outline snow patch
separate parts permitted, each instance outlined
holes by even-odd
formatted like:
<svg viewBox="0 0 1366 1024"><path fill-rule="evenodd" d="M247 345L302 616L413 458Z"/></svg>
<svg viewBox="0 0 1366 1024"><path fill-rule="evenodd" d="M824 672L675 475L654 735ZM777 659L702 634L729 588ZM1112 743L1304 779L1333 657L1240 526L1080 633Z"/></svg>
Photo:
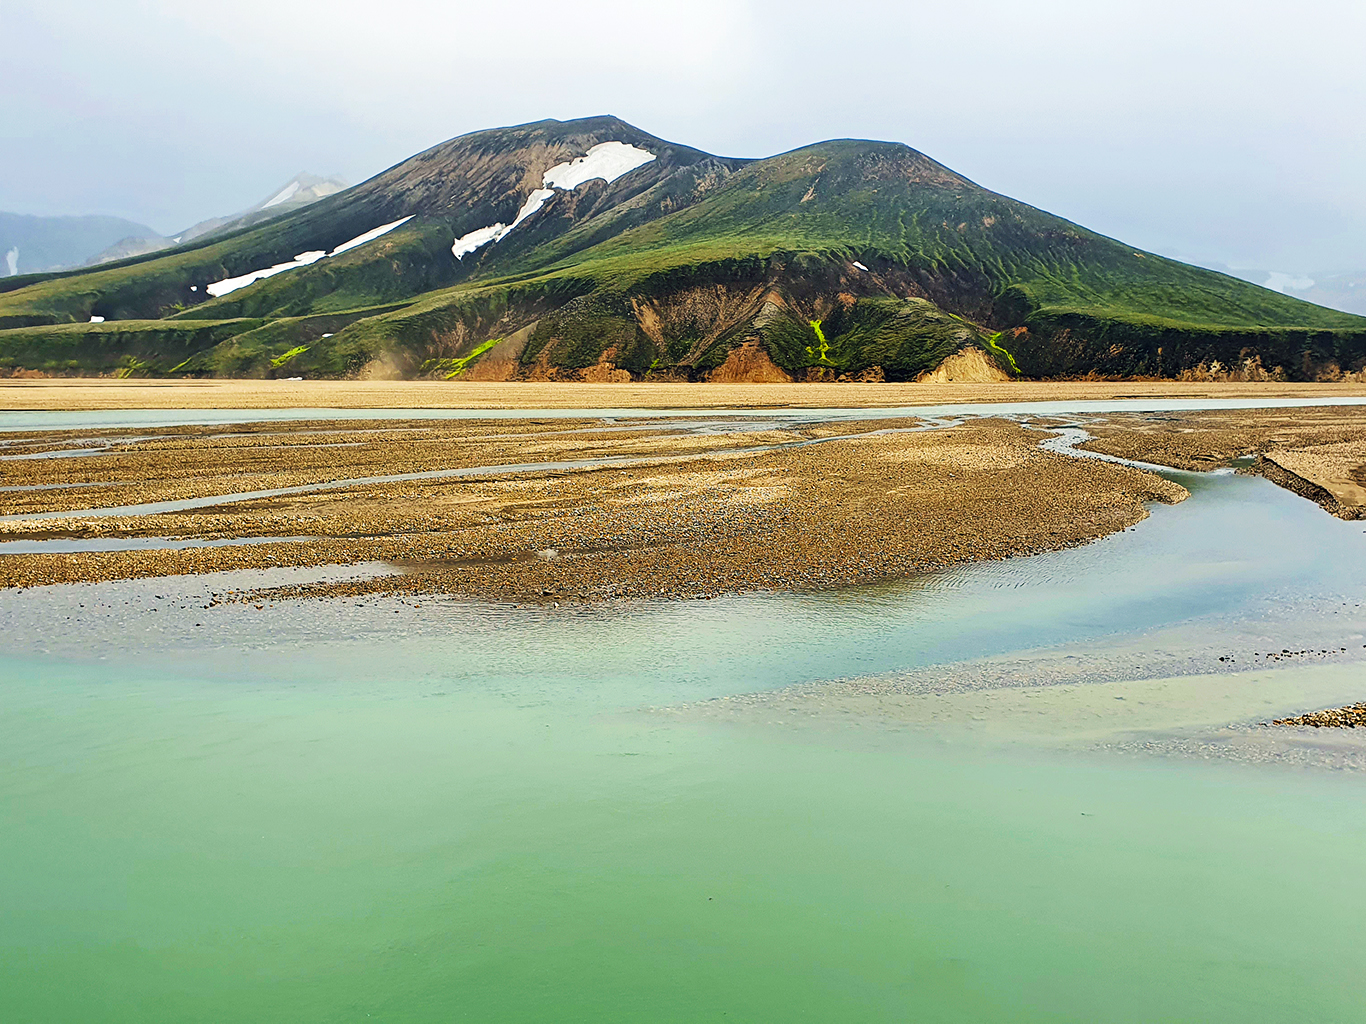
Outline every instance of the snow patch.
<svg viewBox="0 0 1366 1024"><path fill-rule="evenodd" d="M212 297L219 297L261 280L289 270L311 265L322 259L336 256L365 244L411 220L413 215L401 219L370 230L338 246L330 252L322 251L310 251L295 256L294 260L267 268L207 285L206 290Z"/></svg>
<svg viewBox="0 0 1366 1024"><path fill-rule="evenodd" d="M505 225L500 222L490 226L476 230L456 239L452 247L452 253L459 259L488 243L499 241L525 220L539 211L554 194L554 189L539 189L533 191L523 205L512 225Z"/></svg>
<svg viewBox="0 0 1366 1024"><path fill-rule="evenodd" d="M413 214L399 220L382 225L339 245L327 256L336 256L367 243L397 228L413 218Z"/></svg>
<svg viewBox="0 0 1366 1024"><path fill-rule="evenodd" d="M860 262L854 261L852 265L859 270L867 272L870 269L864 265Z"/></svg>
<svg viewBox="0 0 1366 1024"><path fill-rule="evenodd" d="M8 271L8 276L16 276L18 273L18 264L19 248L16 246L8 250L5 257Z"/></svg>
<svg viewBox="0 0 1366 1024"><path fill-rule="evenodd" d="M586 155L551 167L543 175L543 188L534 190L528 197L511 226L499 223L478 229L454 240L452 254L459 259L487 244L498 242L524 221L538 212L554 196L556 189L571 191L587 181L601 179L610 184L630 171L657 159L656 155L646 150L621 142L607 142L592 147Z"/></svg>
<svg viewBox="0 0 1366 1024"><path fill-rule="evenodd" d="M478 229L456 239L452 246L452 252L455 257L462 260L464 255L474 251L486 244L501 238L508 228L501 223L497 223L488 227Z"/></svg>
<svg viewBox="0 0 1366 1024"><path fill-rule="evenodd" d="M543 180L545 186L571 190L588 181L599 178L611 183L637 167L657 159L656 155L637 147L619 142L607 142L592 147L585 156L555 166L546 171Z"/></svg>
<svg viewBox="0 0 1366 1024"><path fill-rule="evenodd" d="M533 191L523 205L512 225L509 226L503 234L510 232L525 220L539 211L554 194L554 188L544 188Z"/></svg>
<svg viewBox="0 0 1366 1024"><path fill-rule="evenodd" d="M293 197L299 190L301 186L299 182L296 180L287 185L280 193L262 205L261 209L267 209L283 203Z"/></svg>
<svg viewBox="0 0 1366 1024"><path fill-rule="evenodd" d="M101 316L92 315L89 320L89 323L96 324L105 322L105 318Z"/></svg>
<svg viewBox="0 0 1366 1024"><path fill-rule="evenodd" d="M234 291L286 271L310 265L327 256L326 251L310 251L298 255L291 261L236 277L227 279L207 285L206 290L212 297L220 297Z"/></svg>

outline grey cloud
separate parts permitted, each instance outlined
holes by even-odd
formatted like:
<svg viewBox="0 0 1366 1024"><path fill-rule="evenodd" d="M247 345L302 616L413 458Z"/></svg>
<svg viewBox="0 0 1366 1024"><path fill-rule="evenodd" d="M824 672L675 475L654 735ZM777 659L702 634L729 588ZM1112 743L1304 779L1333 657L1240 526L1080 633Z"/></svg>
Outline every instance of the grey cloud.
<svg viewBox="0 0 1366 1024"><path fill-rule="evenodd" d="M836 135L902 140L999 191L1159 252L1295 271L1366 265L1366 200L1358 186L1366 145L1366 80L1356 53L1366 33L1366 7L1341 0L1307 0L1292 11L1281 2L1193 0L913 3L843 2L527 2L511 5L395 0L385 3L241 0L205 5L159 0L9 0L0 11L0 57L9 80L0 118L7 172L0 179L0 208L22 213L116 213L167 231L246 205L300 167L359 180L446 137L497 124L611 112L667 138L730 155L766 155Z"/></svg>

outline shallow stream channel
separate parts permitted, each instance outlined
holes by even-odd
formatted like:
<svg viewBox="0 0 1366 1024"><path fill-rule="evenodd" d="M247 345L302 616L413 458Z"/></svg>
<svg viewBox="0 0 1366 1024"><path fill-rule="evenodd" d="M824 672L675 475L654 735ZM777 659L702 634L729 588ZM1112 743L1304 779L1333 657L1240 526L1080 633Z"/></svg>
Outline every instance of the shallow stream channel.
<svg viewBox="0 0 1366 1024"><path fill-rule="evenodd" d="M1345 522L1259 477L1171 472L1193 495L1130 529L1082 547L859 589L593 606L519 607L411 597L209 605L211 595L304 578L390 571L381 565L245 572L0 592L0 1016L4 1021L869 1021L1366 1021L1366 736L1262 725L1277 717L1366 699L1366 522Z"/></svg>

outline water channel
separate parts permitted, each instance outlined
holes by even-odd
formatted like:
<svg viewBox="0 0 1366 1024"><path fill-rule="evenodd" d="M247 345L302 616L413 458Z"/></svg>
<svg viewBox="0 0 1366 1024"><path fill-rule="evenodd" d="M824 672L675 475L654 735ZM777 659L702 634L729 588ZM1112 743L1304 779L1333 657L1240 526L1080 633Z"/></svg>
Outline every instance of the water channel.
<svg viewBox="0 0 1366 1024"><path fill-rule="evenodd" d="M850 590L577 608L515 607L416 597L212 605L214 595L331 572L389 572L385 566L251 572L0 592L0 864L0 983L10 1020L498 1021L1352 1021L1365 1005L1366 741L1261 728L1273 716L1366 698L1366 524L1343 521L1258 477L1178 473L1192 498L1088 546ZM842 705L827 682L860 679L869 697Z"/></svg>

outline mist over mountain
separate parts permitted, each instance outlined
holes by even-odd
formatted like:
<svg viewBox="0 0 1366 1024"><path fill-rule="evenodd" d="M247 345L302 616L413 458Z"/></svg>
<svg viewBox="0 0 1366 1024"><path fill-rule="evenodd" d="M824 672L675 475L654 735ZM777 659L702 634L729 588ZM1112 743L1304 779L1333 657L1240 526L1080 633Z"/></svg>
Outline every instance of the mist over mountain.
<svg viewBox="0 0 1366 1024"><path fill-rule="evenodd" d="M76 216L46 217L0 212L0 276L35 273L81 265L92 255L126 237L155 235L151 228L122 218L107 216Z"/></svg>
<svg viewBox="0 0 1366 1024"><path fill-rule="evenodd" d="M1310 284L1300 286L1301 282L1293 282L1285 288L1286 293L1312 303L1366 316L1366 270L1344 272L1316 273L1309 277Z"/></svg>
<svg viewBox="0 0 1366 1024"><path fill-rule="evenodd" d="M322 177L305 172L300 172L268 196L244 210L228 216L211 218L197 223L168 237L150 233L127 236L79 263L87 265L99 265L163 250L196 239L231 232L301 208L347 187L346 182L338 177Z"/></svg>

